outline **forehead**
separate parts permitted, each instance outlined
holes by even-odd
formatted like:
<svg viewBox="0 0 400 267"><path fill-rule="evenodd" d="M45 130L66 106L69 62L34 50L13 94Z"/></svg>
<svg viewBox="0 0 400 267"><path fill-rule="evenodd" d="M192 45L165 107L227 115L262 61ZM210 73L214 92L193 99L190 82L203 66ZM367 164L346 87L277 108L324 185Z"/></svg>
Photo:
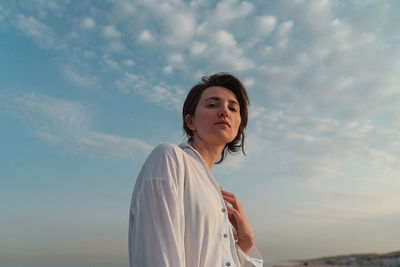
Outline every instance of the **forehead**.
<svg viewBox="0 0 400 267"><path fill-rule="evenodd" d="M205 100L212 97L216 97L222 99L230 101L238 102L236 97L234 93L230 90L224 87L218 86L211 86L213 87L209 87L204 90L201 96L200 101Z"/></svg>

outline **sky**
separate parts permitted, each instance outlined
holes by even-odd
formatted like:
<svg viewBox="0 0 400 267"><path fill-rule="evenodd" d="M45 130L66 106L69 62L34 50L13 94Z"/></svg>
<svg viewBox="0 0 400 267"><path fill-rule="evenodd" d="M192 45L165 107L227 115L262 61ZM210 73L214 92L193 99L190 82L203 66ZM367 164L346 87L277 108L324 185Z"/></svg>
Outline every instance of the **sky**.
<svg viewBox="0 0 400 267"><path fill-rule="evenodd" d="M0 259L5 260L114 263L127 266L128 211L135 179L146 157L157 144L168 142L178 144L185 141L182 128L181 109L186 94L202 76L224 71L236 74L247 87L251 103L245 145L247 155L229 156L225 163L212 168L216 178L225 189L235 193L245 210L255 233L256 243L266 262L288 259L300 259L339 254L394 251L400 248L400 34L400 1L361 1L294 0L290 1L188 0L51 1L47 0L17 1L0 1Z"/></svg>

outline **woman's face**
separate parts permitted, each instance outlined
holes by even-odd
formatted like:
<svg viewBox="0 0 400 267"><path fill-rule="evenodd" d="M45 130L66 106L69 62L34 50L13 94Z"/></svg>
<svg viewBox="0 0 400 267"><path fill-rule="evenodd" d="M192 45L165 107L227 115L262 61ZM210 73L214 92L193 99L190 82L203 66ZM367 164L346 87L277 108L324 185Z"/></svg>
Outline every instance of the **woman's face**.
<svg viewBox="0 0 400 267"><path fill-rule="evenodd" d="M187 125L194 133L193 138L195 142L200 140L200 141L216 145L225 145L233 140L237 135L241 121L240 110L240 106L234 93L226 88L218 86L213 86L204 90L197 105L194 116L186 120Z"/></svg>

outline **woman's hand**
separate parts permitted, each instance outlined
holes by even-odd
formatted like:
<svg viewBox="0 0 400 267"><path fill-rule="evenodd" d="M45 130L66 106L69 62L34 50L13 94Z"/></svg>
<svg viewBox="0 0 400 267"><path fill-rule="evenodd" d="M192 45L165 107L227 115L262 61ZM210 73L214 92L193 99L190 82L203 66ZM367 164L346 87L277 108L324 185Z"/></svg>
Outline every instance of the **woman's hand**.
<svg viewBox="0 0 400 267"><path fill-rule="evenodd" d="M225 201L230 203L233 207L226 205L228 210L228 217L230 221L234 227L238 235L238 244L243 252L247 254L249 250L254 244L254 235L249 222L248 221L242 206L237 199L235 195L231 193L221 189L222 195Z"/></svg>

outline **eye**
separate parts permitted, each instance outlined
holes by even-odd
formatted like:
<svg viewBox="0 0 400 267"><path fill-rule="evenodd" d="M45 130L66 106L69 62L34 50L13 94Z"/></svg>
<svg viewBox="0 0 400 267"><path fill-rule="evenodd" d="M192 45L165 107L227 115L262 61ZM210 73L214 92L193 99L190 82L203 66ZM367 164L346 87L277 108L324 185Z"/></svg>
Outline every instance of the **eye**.
<svg viewBox="0 0 400 267"><path fill-rule="evenodd" d="M208 102L207 107L214 107L217 105L214 103L209 103Z"/></svg>
<svg viewBox="0 0 400 267"><path fill-rule="evenodd" d="M232 106L228 108L230 109L230 110L234 112L238 111L237 110L236 107Z"/></svg>

